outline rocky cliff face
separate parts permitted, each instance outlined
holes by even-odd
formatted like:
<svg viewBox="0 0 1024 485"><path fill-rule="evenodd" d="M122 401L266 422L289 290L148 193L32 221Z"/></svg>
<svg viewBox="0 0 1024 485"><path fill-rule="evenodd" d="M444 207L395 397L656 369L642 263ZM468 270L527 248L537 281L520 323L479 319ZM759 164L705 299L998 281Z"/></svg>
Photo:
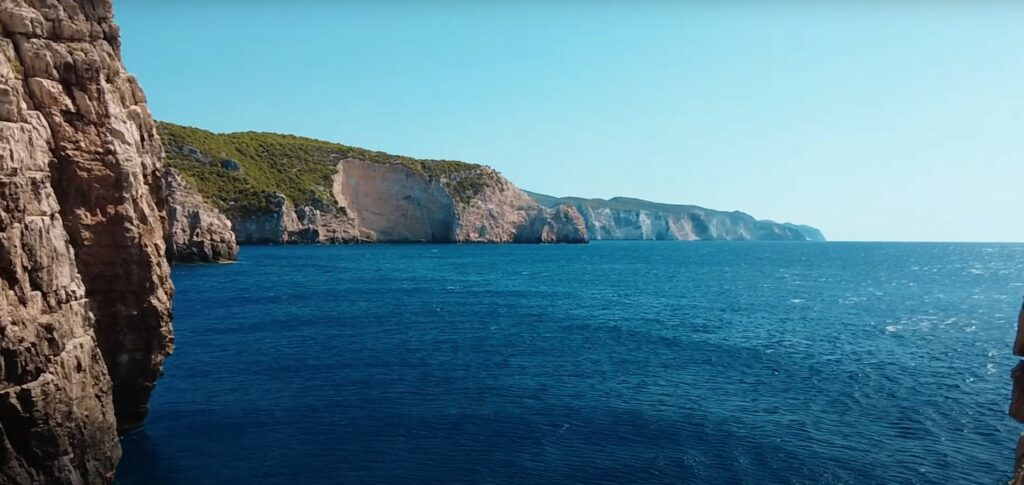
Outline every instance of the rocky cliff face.
<svg viewBox="0 0 1024 485"><path fill-rule="evenodd" d="M588 241L581 219L565 215L573 209L552 210L543 208L494 170L486 167L477 167L433 179L397 164L380 164L354 159L340 161L334 180L333 193L342 211L351 216L352 223L369 239L384 242L554 243L559 242L579 243Z"/></svg>
<svg viewBox="0 0 1024 485"><path fill-rule="evenodd" d="M440 177L430 177L399 164L383 164L354 159L344 159L338 163L332 183L332 201L297 207L281 193L273 194L273 211L261 214L233 217L233 223L239 240L244 243L314 244L364 242L502 243L582 243L588 240L582 220L572 207L546 210L492 169L483 167ZM470 196L458 195L459 184L468 179L475 179L480 184Z"/></svg>
<svg viewBox="0 0 1024 485"><path fill-rule="evenodd" d="M758 220L743 212L723 212L690 205L661 204L638 199L619 197L608 200L599 199L559 198L533 193L529 195L543 205L551 207L569 205L575 207L582 216L591 240L791 240L800 241L813 240L824 241L824 235L812 227Z"/></svg>
<svg viewBox="0 0 1024 485"><path fill-rule="evenodd" d="M270 198L271 209L267 212L252 214L235 214L231 216L232 228L238 241L243 244L332 244L354 242L372 241L372 236L359 231L347 215L331 204L319 201L297 207L283 194L275 193Z"/></svg>
<svg viewBox="0 0 1024 485"><path fill-rule="evenodd" d="M0 483L104 483L110 480L120 454L116 430L140 425L146 414L149 394L172 345L170 303L172 292L163 240L161 146L141 90L120 64L118 34L109 0L0 0L0 137L3 148L0 155L0 303Z"/></svg>
<svg viewBox="0 0 1024 485"><path fill-rule="evenodd" d="M1018 422L1024 422L1024 361L1020 361L1011 372L1012 388L1009 415ZM1024 434L1022 434L1018 442L1015 455L1014 477L1011 485L1024 485ZM1013 347L1013 354L1024 358L1024 305L1018 314L1018 324L1016 337Z"/></svg>
<svg viewBox="0 0 1024 485"><path fill-rule="evenodd" d="M204 201L200 195L173 169L166 169L164 176L166 195L167 222L165 233L168 258L172 261L190 263L205 263L231 261L237 260L238 247L230 222L224 215Z"/></svg>
<svg viewBox="0 0 1024 485"><path fill-rule="evenodd" d="M798 230L808 241L823 242L827 240L824 235L819 229L805 225L785 223L784 226Z"/></svg>
<svg viewBox="0 0 1024 485"><path fill-rule="evenodd" d="M215 134L191 128L162 124L170 162L197 182L197 189L229 217L239 243L288 244L371 242L498 243L513 242L532 243L587 242L586 231L574 208L544 208L491 168L462 162L418 160L292 136L263 133Z"/></svg>

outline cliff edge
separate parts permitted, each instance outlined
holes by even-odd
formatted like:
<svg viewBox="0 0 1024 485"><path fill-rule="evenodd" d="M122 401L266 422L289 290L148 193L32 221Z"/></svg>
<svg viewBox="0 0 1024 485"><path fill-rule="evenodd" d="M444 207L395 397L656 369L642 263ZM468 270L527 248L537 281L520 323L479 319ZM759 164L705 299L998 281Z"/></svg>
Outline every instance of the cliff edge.
<svg viewBox="0 0 1024 485"><path fill-rule="evenodd" d="M146 416L148 398L172 344L170 303L173 291L164 249L163 214L162 148L141 89L120 63L118 31L109 0L58 0L50 1L0 0L0 138L5 149L0 151L0 392L0 483L106 483L112 478L120 453L116 430L138 426Z"/></svg>
<svg viewBox="0 0 1024 485"><path fill-rule="evenodd" d="M166 196L167 223L165 230L168 260L186 263L208 263L232 261L237 260L238 248L232 228L231 222L215 208L209 205L181 176L175 169L167 168L164 173Z"/></svg>
<svg viewBox="0 0 1024 485"><path fill-rule="evenodd" d="M584 220L589 235L592 240L774 240L797 241L824 241L825 238L819 230L809 226L758 220L748 214L739 211L725 212L692 205L663 204L634 198L616 197L608 200L571 197L560 198L537 193L527 192L530 196L544 206L553 207L569 205L576 208Z"/></svg>
<svg viewBox="0 0 1024 485"><path fill-rule="evenodd" d="M483 165L443 160L421 160L295 136L253 132L221 134L161 122L168 163L211 205L230 219L232 229L239 244L297 244L383 242L480 243L582 243L588 240L585 227L573 208L548 208L541 206L497 172ZM170 231L175 233L175 221L172 217Z"/></svg>

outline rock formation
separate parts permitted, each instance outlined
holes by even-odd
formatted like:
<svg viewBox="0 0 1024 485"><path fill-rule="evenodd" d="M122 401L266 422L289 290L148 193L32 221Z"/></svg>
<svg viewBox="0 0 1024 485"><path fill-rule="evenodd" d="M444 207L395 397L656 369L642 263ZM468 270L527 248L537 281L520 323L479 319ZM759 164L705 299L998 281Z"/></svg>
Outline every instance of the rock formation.
<svg viewBox="0 0 1024 485"><path fill-rule="evenodd" d="M1018 422L1024 422L1024 361L1020 361L1011 372L1012 386L1009 415ZM1022 434L1018 441L1015 457L1014 476L1012 485L1024 485L1024 434ZM1018 324L1016 337L1013 347L1013 353L1018 356L1024 357L1024 305L1018 314Z"/></svg>
<svg viewBox="0 0 1024 485"><path fill-rule="evenodd" d="M553 207L568 205L575 207L584 219L591 240L765 240L824 241L824 236L816 229L809 226L776 223L771 221L758 220L743 212L723 212L690 205L661 204L638 199L619 197L608 199L558 198L541 194L528 193L543 206Z"/></svg>
<svg viewBox="0 0 1024 485"><path fill-rule="evenodd" d="M237 259L238 248L230 222L224 215L204 201L175 169L166 169L164 177L166 192L167 225L165 232L168 258L173 262L204 263L232 261Z"/></svg>
<svg viewBox="0 0 1024 485"><path fill-rule="evenodd" d="M172 292L163 239L161 145L140 88L119 62L119 36L109 0L0 0L0 140L0 278L0 483L106 483L111 479L120 454L116 431L140 425L146 414L148 397L172 346L170 302Z"/></svg>
<svg viewBox="0 0 1024 485"><path fill-rule="evenodd" d="M582 220L573 208L544 208L491 168L462 162L418 160L292 136L263 133L219 134L163 123L161 127L170 163L197 183L196 190L229 218L239 244L294 244L383 242L484 243L575 243L588 242Z"/></svg>
<svg viewBox="0 0 1024 485"><path fill-rule="evenodd" d="M545 209L495 171L487 167L474 167L467 170L434 178L418 173L398 164L379 164L356 159L346 159L339 162L333 185L333 194L340 209L351 217L351 223L368 239L384 242L551 243L561 242L579 243L588 241L581 219L563 215L565 211L575 212L570 207L559 210ZM460 188L468 180L472 179L475 189Z"/></svg>
<svg viewBox="0 0 1024 485"><path fill-rule="evenodd" d="M810 226L798 224L784 223L783 225L790 228L795 229L801 233L809 241L822 242L826 241L826 239L822 232L818 229Z"/></svg>
<svg viewBox="0 0 1024 485"><path fill-rule="evenodd" d="M419 160L288 135L254 132L217 134L193 128L160 123L169 163L197 181L197 191L231 219L238 243L441 242L524 243L582 242L605 239L667 240L769 240L824 241L821 231L809 226L761 221L741 212L723 212L690 205L660 204L637 199L617 198L609 200L553 197L524 192L489 167L462 162Z"/></svg>
<svg viewBox="0 0 1024 485"><path fill-rule="evenodd" d="M282 193L275 193L270 196L270 210L260 213L231 214L232 229L238 241L244 244L331 244L351 242L372 241L373 235L359 231L345 213L338 210L336 206L319 200L297 207Z"/></svg>

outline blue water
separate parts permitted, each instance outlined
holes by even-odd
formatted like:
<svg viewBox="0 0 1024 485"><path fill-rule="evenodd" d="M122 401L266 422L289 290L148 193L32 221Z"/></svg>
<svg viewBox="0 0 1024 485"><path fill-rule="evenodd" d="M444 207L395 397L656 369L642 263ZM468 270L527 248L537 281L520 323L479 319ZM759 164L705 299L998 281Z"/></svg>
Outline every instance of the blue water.
<svg viewBox="0 0 1024 485"><path fill-rule="evenodd" d="M1005 416L1009 395L1010 348L1024 284L1024 245L941 244L605 242L582 246L465 245L373 245L321 247L244 247L238 264L174 267L177 349L157 387L146 428L125 438L120 483L347 483L993 484L1010 474L1016 437L1023 428Z"/></svg>

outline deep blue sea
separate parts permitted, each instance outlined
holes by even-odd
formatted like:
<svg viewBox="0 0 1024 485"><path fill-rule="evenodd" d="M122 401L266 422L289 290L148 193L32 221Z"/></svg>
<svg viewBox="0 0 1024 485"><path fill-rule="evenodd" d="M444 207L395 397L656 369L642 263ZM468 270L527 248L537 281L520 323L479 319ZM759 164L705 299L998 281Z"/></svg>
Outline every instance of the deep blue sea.
<svg viewBox="0 0 1024 485"><path fill-rule="evenodd" d="M238 264L174 267L176 350L158 384L146 428L125 437L121 484L399 483L968 484L994 484L1010 475L1016 438L1024 428L1006 417L1014 358L1010 352L1024 287L1024 245L957 244L600 242L588 245L388 245L244 247Z"/></svg>

